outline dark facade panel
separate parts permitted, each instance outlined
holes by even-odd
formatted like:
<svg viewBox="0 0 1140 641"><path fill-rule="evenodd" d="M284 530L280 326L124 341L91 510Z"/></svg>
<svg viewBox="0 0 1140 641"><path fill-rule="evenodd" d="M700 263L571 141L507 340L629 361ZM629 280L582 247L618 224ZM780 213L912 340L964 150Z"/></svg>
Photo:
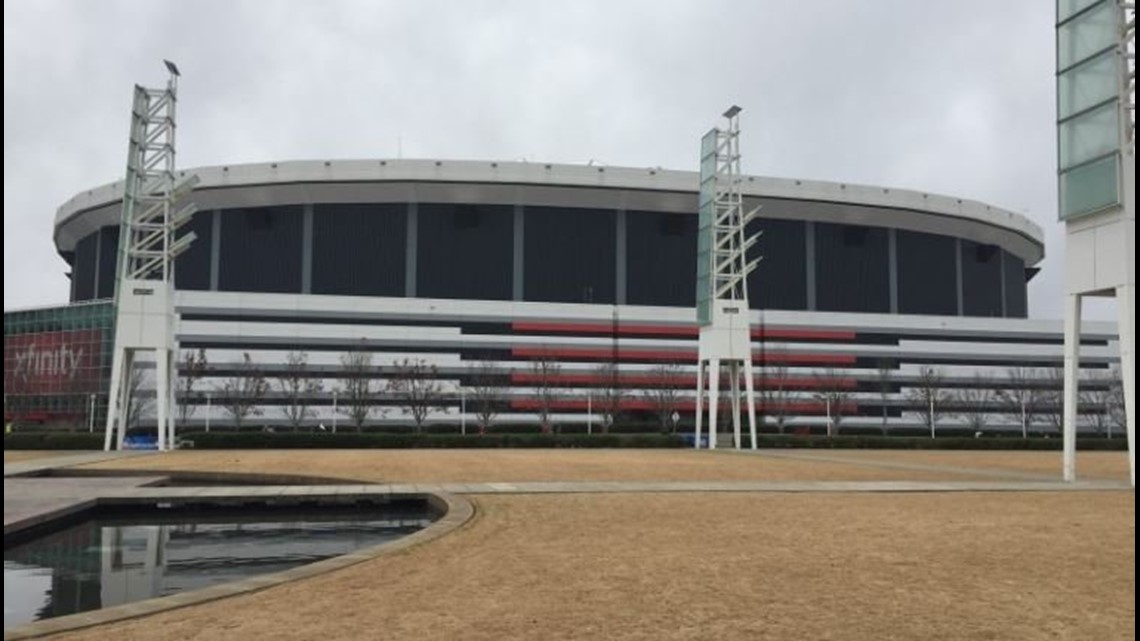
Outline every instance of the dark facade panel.
<svg viewBox="0 0 1140 641"><path fill-rule="evenodd" d="M400 203L386 204L341 204L315 205L313 219L312 294L324 294L403 297L405 292L407 225L407 205Z"/></svg>
<svg viewBox="0 0 1140 641"><path fill-rule="evenodd" d="M968 316L997 317L1002 316L1001 283L1001 269L1002 251L995 245L980 244L972 241L961 240L964 314Z"/></svg>
<svg viewBox="0 0 1140 641"><path fill-rule="evenodd" d="M512 298L513 242L513 206L507 205L422 204L418 206L416 293L417 297L454 299L507 300Z"/></svg>
<svg viewBox="0 0 1140 641"><path fill-rule="evenodd" d="M626 299L629 304L636 305L693 307L695 303L695 280L697 233L697 215L631 211L626 213Z"/></svg>
<svg viewBox="0 0 1140 641"><path fill-rule="evenodd" d="M745 236L750 236L758 231L764 232L757 244L749 251L749 258L763 257L756 269L747 277L750 308L757 309L803 310L807 309L805 223L800 221L760 218L748 224Z"/></svg>
<svg viewBox="0 0 1140 641"><path fill-rule="evenodd" d="M301 292L301 270L302 208L298 206L279 206L222 210L221 215L221 228L219 290L226 291L297 293Z"/></svg>
<svg viewBox="0 0 1140 641"><path fill-rule="evenodd" d="M114 287L118 265L119 237L119 225L102 227L100 231L101 236L99 252L100 256L99 267L95 297L102 299L112 298L114 294Z"/></svg>
<svg viewBox="0 0 1140 641"><path fill-rule="evenodd" d="M888 234L885 228L825 223L815 223L815 252L817 307L820 311L866 312L886 313L890 311L888 259Z"/></svg>
<svg viewBox="0 0 1140 641"><path fill-rule="evenodd" d="M957 315L957 274L955 258L956 242L954 237L901 230L897 232L897 255L899 314Z"/></svg>
<svg viewBox="0 0 1140 641"><path fill-rule="evenodd" d="M189 290L208 290L210 286L210 273L213 211L200 211L195 213L190 222L180 230L179 236L193 231L197 237L187 250L176 259L175 270L176 289Z"/></svg>
<svg viewBox="0 0 1140 641"><path fill-rule="evenodd" d="M526 207L524 214L524 299L528 301L610 304L615 303L616 214L613 210L543 207Z"/></svg>
<svg viewBox="0 0 1140 641"><path fill-rule="evenodd" d="M1004 269L1006 304L1006 316L1014 318L1027 318L1027 284L1024 260L1008 252L1002 251L1005 264Z"/></svg>
<svg viewBox="0 0 1140 641"><path fill-rule="evenodd" d="M73 277L74 285L72 289L73 294L72 301L78 301L89 300L95 298L96 260L98 240L98 231L80 239L76 244L73 271Z"/></svg>

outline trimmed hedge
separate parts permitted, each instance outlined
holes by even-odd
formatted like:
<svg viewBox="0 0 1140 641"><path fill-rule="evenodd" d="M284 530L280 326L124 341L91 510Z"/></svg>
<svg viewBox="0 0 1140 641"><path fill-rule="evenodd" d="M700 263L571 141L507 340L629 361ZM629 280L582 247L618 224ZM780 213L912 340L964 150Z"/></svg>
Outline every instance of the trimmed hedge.
<svg viewBox="0 0 1140 641"><path fill-rule="evenodd" d="M180 431L180 439L191 441L198 449L231 449L366 448L400 449L413 448L668 448L691 447L692 433L673 435L651 434L592 434L491 433L484 435L389 433L344 433L217 431L209 433ZM889 449L934 450L1030 450L1059 451L1063 445L1060 438L974 437L918 437L846 435L833 437L761 434L758 447L771 449ZM5 435L4 450L97 450L103 447L103 434L25 431ZM1127 451L1127 440L1122 438L1109 439L1092 437L1077 439L1077 449L1085 451Z"/></svg>
<svg viewBox="0 0 1140 641"><path fill-rule="evenodd" d="M499 434L476 435L434 434L286 433L231 433L213 432L208 434L200 433L185 436L198 449L229 449L366 448L396 449L419 448L676 448L686 445L680 437L659 435L597 435Z"/></svg>
<svg viewBox="0 0 1140 641"><path fill-rule="evenodd" d="M824 436L759 435L759 448L856 449L964 450L1061 450L1063 441L1059 438L983 437L942 437L936 438L900 436L837 436L828 438ZM1077 438L1077 449L1087 451L1127 451L1127 441L1123 439L1092 438Z"/></svg>
<svg viewBox="0 0 1140 641"><path fill-rule="evenodd" d="M28 432L6 434L4 440L4 450L102 450L104 443L104 436L100 433L50 432Z"/></svg>

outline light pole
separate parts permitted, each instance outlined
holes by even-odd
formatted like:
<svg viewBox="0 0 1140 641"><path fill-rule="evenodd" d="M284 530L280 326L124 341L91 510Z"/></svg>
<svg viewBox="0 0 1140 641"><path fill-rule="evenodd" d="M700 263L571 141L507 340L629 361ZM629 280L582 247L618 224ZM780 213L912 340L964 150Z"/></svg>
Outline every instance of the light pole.
<svg viewBox="0 0 1140 641"><path fill-rule="evenodd" d="M89 432L94 433L95 406L96 400L96 394L91 392L89 399Z"/></svg>
<svg viewBox="0 0 1140 641"><path fill-rule="evenodd" d="M1028 434L1027 425L1027 419L1026 402L1023 392L1021 402L1021 421L1022 425L1023 439L1027 439Z"/></svg>
<svg viewBox="0 0 1140 641"><path fill-rule="evenodd" d="M205 427L205 432L209 434L210 428L210 424L212 409L212 395L209 391L206 394L206 404Z"/></svg>
<svg viewBox="0 0 1140 641"><path fill-rule="evenodd" d="M333 390L333 401L332 414L333 412L332 421L332 432L334 435L337 431L337 411L338 395L336 390Z"/></svg>
<svg viewBox="0 0 1140 641"><path fill-rule="evenodd" d="M827 416L827 436L831 437L833 432L833 422L831 410L831 398L829 394L825 395L825 399Z"/></svg>
<svg viewBox="0 0 1140 641"><path fill-rule="evenodd" d="M466 419L465 388L460 387L459 390L461 409L461 434L465 436L466 434Z"/></svg>

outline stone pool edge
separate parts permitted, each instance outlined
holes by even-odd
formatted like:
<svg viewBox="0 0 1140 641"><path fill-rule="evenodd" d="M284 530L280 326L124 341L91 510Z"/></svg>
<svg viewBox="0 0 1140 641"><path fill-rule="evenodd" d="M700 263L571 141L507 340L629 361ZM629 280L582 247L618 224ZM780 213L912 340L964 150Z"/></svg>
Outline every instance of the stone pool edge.
<svg viewBox="0 0 1140 641"><path fill-rule="evenodd" d="M4 641L29 639L137 618L171 610L209 602L237 595L252 593L290 582L312 577L344 568L385 555L427 543L448 534L468 522L475 514L475 507L468 499L449 493L409 493L392 496L403 499L421 499L443 514L437 520L423 529L398 539L360 550L280 572L250 578L182 593L43 620L5 630Z"/></svg>

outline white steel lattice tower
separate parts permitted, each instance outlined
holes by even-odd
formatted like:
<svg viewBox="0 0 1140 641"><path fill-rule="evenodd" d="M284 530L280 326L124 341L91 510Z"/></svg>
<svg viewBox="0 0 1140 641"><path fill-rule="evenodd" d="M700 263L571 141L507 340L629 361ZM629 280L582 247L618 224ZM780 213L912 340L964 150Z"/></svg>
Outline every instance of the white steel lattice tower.
<svg viewBox="0 0 1140 641"><path fill-rule="evenodd" d="M1114 296L1117 302L1121 371L1131 476L1135 485L1135 235L1135 4L1125 0L1097 0L1077 2L1057 1L1057 87L1059 191L1059 214L1066 227L1066 299L1065 306L1063 479L1071 481L1076 479L1076 441L1082 299L1087 296Z"/></svg>
<svg viewBox="0 0 1140 641"><path fill-rule="evenodd" d="M741 449L741 377L743 373L752 449L756 448L757 440L747 280L747 276L757 265L759 258L749 261L747 251L757 242L759 235L745 237L745 226L756 215L758 208L744 214L740 188L739 107L733 106L723 114L729 122L726 130L712 129L702 138L700 180L697 285L697 315L700 328L697 382L695 447L701 448L704 400L707 382L709 431L708 446L711 450L717 446L717 415L722 366L727 374L733 423L733 442L736 449Z"/></svg>
<svg viewBox="0 0 1140 641"><path fill-rule="evenodd" d="M127 171L124 186L115 295L116 319L114 349L104 448L122 448L131 415L130 404L138 401L139 381L135 358L142 352L153 352L155 361L155 394L158 432L157 441L160 451L174 447L173 392L176 347L174 305L174 259L189 247L195 237L193 232L178 235L179 229L189 221L195 210L194 204L176 207L198 182L197 175L176 182L175 169L175 115L179 72L173 63L164 61L170 74L165 89L134 87Z"/></svg>

